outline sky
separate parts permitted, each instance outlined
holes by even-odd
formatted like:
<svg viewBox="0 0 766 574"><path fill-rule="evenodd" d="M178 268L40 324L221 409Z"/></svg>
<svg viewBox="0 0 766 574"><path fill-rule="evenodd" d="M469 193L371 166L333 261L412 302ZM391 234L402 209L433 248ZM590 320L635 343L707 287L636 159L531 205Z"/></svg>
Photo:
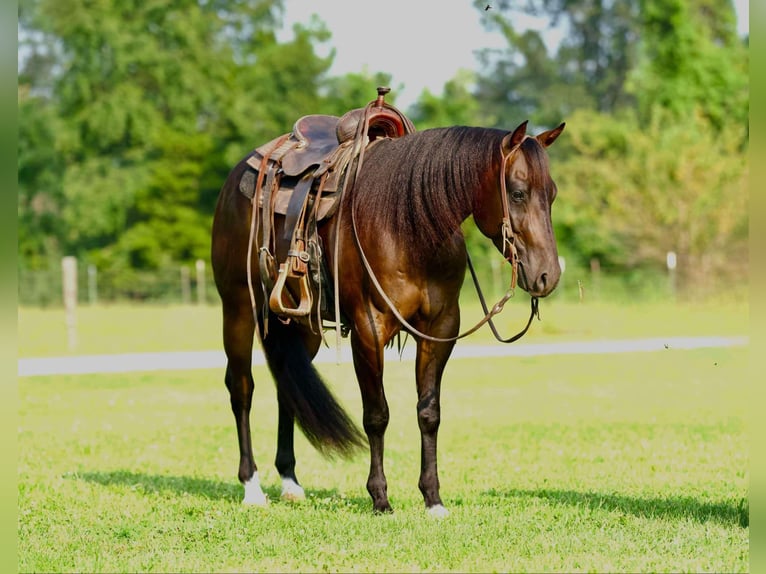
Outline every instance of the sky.
<svg viewBox="0 0 766 574"><path fill-rule="evenodd" d="M483 48L499 48L506 44L498 33L487 32L482 25L484 14L474 8L471 0L285 0L285 27L287 35L295 22L307 23L312 13L317 13L332 33L330 44L336 48L334 63L329 73L336 75L364 71L389 73L392 77L392 89L404 84L404 90L397 90L397 105L404 109L416 100L424 88L440 95L443 85L461 69L475 69L477 64L475 52ZM748 0L734 0L740 34L746 34L749 26ZM518 29L544 29L544 21L525 17L515 23ZM555 44L557 40L555 31L548 31L547 38ZM326 55L326 51L317 50L320 55Z"/></svg>

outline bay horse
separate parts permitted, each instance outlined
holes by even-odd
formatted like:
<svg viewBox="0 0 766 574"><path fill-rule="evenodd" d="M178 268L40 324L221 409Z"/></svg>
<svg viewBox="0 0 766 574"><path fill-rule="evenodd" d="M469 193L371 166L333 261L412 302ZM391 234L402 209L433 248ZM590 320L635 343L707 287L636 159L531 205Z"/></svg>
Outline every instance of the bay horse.
<svg viewBox="0 0 766 574"><path fill-rule="evenodd" d="M509 247L518 263L518 285L536 299L552 293L561 274L550 211L557 193L545 151L563 131L564 124L536 136L526 135L526 121L512 131L462 126L430 129L380 141L369 147L352 188L343 195L336 213L317 226L322 245L339 247L323 250L328 269L338 269L338 305L350 336L354 367L363 403L363 427L371 455L367 487L375 512L391 512L384 469L384 436L390 417L383 384L384 348L402 329L416 334L416 363L417 417L421 438L421 467L418 485L429 514L439 517L448 514L440 496L437 468L437 435L440 423L440 391L442 376L459 330L458 299L467 264L467 252L461 224L471 215L477 227L509 261ZM227 358L225 379L236 424L240 455L238 477L244 488L244 504L267 505L253 456L249 420L254 384L251 367L254 336L257 332L278 393L278 433L275 466L282 479L282 499L299 500L306 496L295 474L294 423L298 423L308 440L321 452L347 455L364 445L364 437L311 364L322 342L322 334L300 322L282 320L268 312L261 289L249 290L248 285L261 285L255 249L247 263L252 202L237 189L246 167L244 158L230 173L219 195L212 231L212 262L217 288L222 299L224 348ZM278 234L285 218L276 216L274 224Z"/></svg>

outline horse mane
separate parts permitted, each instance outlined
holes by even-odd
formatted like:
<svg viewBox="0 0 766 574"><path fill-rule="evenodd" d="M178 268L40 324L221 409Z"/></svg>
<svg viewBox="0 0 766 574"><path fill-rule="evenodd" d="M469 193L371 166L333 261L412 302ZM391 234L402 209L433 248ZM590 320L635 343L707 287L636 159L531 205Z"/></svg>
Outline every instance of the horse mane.
<svg viewBox="0 0 766 574"><path fill-rule="evenodd" d="M473 191L479 187L487 171L498 170L501 140L507 132L495 129L456 126L445 128L436 128L413 133L403 137L379 142L366 152L364 167L354 187L357 218L362 225L373 225L405 239L404 244L432 248L455 232L473 209Z"/></svg>

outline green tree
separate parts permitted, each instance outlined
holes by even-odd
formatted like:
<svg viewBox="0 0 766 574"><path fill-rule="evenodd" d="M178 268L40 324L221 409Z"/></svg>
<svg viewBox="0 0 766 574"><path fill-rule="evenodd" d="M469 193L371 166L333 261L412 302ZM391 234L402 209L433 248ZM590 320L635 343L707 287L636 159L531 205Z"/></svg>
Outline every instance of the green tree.
<svg viewBox="0 0 766 574"><path fill-rule="evenodd" d="M280 43L275 39L283 4L278 0L142 2L106 0L85 4L72 0L21 0L20 33L27 56L20 71L21 157L19 175L22 194L19 210L24 265L66 252L111 268L151 270L208 256L210 222L218 191L229 169L252 147L287 130L299 115L316 111L331 58L318 58L313 47L329 38L326 28L316 19L307 26L295 26L292 40Z"/></svg>
<svg viewBox="0 0 766 574"><path fill-rule="evenodd" d="M340 116L350 110L364 106L370 101L375 99L377 94L376 89L380 86L387 86L392 88L392 92L386 96L386 102L396 105L397 87L391 85L391 75L383 73L372 73L365 71L357 73L348 73L342 76L325 78L321 90L323 98L321 105L322 113Z"/></svg>
<svg viewBox="0 0 766 574"><path fill-rule="evenodd" d="M602 0L530 0L521 8L507 0L500 0L487 15L488 26L501 32L509 43L506 50L483 50L480 55L482 67L476 92L482 106L497 118L497 125L508 125L526 119L539 126L553 126L578 109L592 109L607 113L631 104L631 96L625 89L625 81L635 62L639 20L636 0L609 2ZM560 44L554 48L546 44L543 33L534 30L518 31L512 22L518 12L548 18L550 28L559 27L567 30ZM474 5L483 10L485 3L476 0Z"/></svg>
<svg viewBox="0 0 766 574"><path fill-rule="evenodd" d="M528 14L547 15L552 25L564 25L567 33L552 55L538 31L516 32L510 2L493 3L492 25L503 32L508 41L508 50L485 54L476 94L484 108L522 118L547 127L563 118L569 124L564 138L551 150L552 170L562 192L554 210L554 223L562 255L583 267L594 257L611 271L664 270L667 250L679 253L678 279L682 289L693 289L724 273L733 274L746 268L747 198L745 191L748 177L745 149L747 145L748 89L746 43L738 37L732 3L707 0L635 0L611 3L604 0L529 0L523 8Z"/></svg>
<svg viewBox="0 0 766 574"><path fill-rule="evenodd" d="M49 101L39 96L30 96L28 88L24 87L19 91L18 182L18 244L19 258L25 267L38 270L49 265L51 257L61 256L60 239L64 233L59 215L59 208L62 203L63 187L60 175L65 167L55 147L55 135L58 122L55 110Z"/></svg>
<svg viewBox="0 0 766 574"><path fill-rule="evenodd" d="M716 132L701 114L675 119L670 112L659 112L646 124L640 123L632 111L618 118L587 111L575 113L568 125L569 137L562 142L564 159L556 163L557 182L566 200L556 206L557 235L566 255L585 263L592 257L598 258L607 268L664 270L666 253L671 250L678 254L678 279L682 291L692 292L699 287L717 285L718 278L747 275L747 190L749 174L746 155L739 150L739 131L735 125Z"/></svg>
<svg viewBox="0 0 766 574"><path fill-rule="evenodd" d="M737 36L735 12L730 1L693 0L641 0L642 29L640 63L630 76L630 90L635 94L642 117L648 121L656 107L668 110L673 118L682 118L699 111L716 129L721 130L726 124L735 123L746 133L749 112L748 59L746 44Z"/></svg>
<svg viewBox="0 0 766 574"><path fill-rule="evenodd" d="M471 92L475 79L475 74L468 70L461 70L445 84L441 95L432 94L429 90L424 90L409 111L410 117L419 129L457 125L485 125L488 121L481 112L479 105Z"/></svg>

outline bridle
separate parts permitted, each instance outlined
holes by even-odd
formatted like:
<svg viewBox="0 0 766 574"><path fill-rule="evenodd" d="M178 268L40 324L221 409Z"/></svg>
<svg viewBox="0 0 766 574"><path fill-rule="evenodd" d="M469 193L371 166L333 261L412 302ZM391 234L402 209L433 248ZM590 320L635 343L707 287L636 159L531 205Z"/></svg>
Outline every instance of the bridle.
<svg viewBox="0 0 766 574"><path fill-rule="evenodd" d="M517 281L519 261L511 219L506 186L506 168L511 157L518 151L522 142L530 136L526 136L505 154L501 151L502 158L500 174L503 216L501 226L501 235L503 248L502 255L512 266L512 275L510 285L503 297L490 309L488 308L469 254L466 252L468 265L485 316L476 324L466 331L453 337L444 338L436 337L423 333L410 324L401 314L383 289L373 271L361 245L356 224L355 211L355 195L352 195L351 206L352 233L363 264L372 283L381 297L404 329L417 337L434 342L453 342L472 334L485 324L488 323L495 338L502 343L511 343L522 337L530 327L533 317L539 317L538 297L531 297L531 310L529 319L522 331L509 338L501 338L491 319L503 310L505 303L514 296Z"/></svg>

